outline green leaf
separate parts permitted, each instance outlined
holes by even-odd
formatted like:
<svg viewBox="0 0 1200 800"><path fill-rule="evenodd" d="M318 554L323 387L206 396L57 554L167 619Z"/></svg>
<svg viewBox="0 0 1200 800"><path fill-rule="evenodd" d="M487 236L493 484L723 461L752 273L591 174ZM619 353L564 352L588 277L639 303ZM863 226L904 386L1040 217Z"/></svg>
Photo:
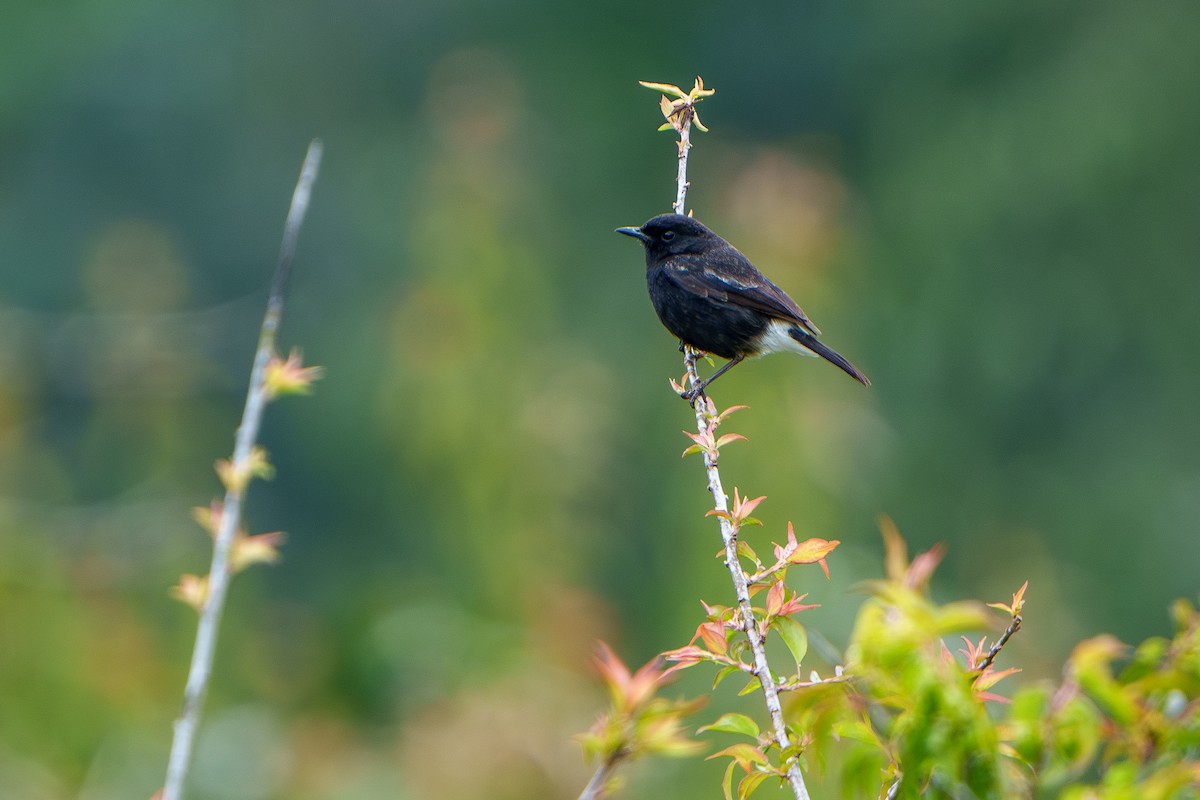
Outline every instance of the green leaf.
<svg viewBox="0 0 1200 800"><path fill-rule="evenodd" d="M883 748L878 735L870 726L860 720L847 720L833 723L832 730L838 737L855 741L877 748Z"/></svg>
<svg viewBox="0 0 1200 800"><path fill-rule="evenodd" d="M739 539L736 545L736 549L739 555L759 564L759 560L755 551L747 542Z"/></svg>
<svg viewBox="0 0 1200 800"><path fill-rule="evenodd" d="M746 743L738 743L725 748L706 757L706 761L721 757L729 757L734 759L734 763L741 767L745 771L749 772L755 764L764 765L769 765L769 760L759 747Z"/></svg>
<svg viewBox="0 0 1200 800"><path fill-rule="evenodd" d="M794 657L798 670L808 650L808 639L806 631L800 623L789 617L779 617L774 620L773 625Z"/></svg>
<svg viewBox="0 0 1200 800"><path fill-rule="evenodd" d="M727 666L718 671L718 672L714 679L712 688L715 690L720 683L727 677L732 674L741 671L737 666Z"/></svg>
<svg viewBox="0 0 1200 800"><path fill-rule="evenodd" d="M749 797L766 778L770 777L766 772L756 772L750 774L743 778L738 787L738 800L744 800Z"/></svg>
<svg viewBox="0 0 1200 800"><path fill-rule="evenodd" d="M745 696L761 689L761 684L758 678L754 677L743 689L739 691L738 696Z"/></svg>
<svg viewBox="0 0 1200 800"><path fill-rule="evenodd" d="M737 761L731 761L728 766L725 772L723 781L724 795L725 800L733 800L732 793L733 772L737 765Z"/></svg>
<svg viewBox="0 0 1200 800"><path fill-rule="evenodd" d="M708 731L718 731L743 734L756 739L760 733L758 725L748 716L737 713L726 713L710 724L699 728L697 733L702 733Z"/></svg>
<svg viewBox="0 0 1200 800"><path fill-rule="evenodd" d="M682 91L679 87L674 85L642 81L637 81L642 86L649 89L680 98L688 97L688 94Z"/></svg>

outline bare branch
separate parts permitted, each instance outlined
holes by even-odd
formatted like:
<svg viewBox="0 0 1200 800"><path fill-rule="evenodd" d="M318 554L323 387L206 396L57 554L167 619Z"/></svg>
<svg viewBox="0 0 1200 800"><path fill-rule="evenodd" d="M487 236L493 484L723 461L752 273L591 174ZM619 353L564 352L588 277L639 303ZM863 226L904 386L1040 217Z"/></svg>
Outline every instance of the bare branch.
<svg viewBox="0 0 1200 800"><path fill-rule="evenodd" d="M232 572L231 557L240 521L246 485L239 482L227 488L219 526L216 532L206 598L201 608L195 643L184 694L183 710L174 724L174 735L161 800L180 800L194 750L194 741L212 669L218 630ZM265 378L268 364L275 351L275 340L283 310L297 241L322 157L322 142L314 139L310 144L292 198L266 311L260 331L241 422L236 433L232 469L244 469L253 457L264 407L269 398Z"/></svg>

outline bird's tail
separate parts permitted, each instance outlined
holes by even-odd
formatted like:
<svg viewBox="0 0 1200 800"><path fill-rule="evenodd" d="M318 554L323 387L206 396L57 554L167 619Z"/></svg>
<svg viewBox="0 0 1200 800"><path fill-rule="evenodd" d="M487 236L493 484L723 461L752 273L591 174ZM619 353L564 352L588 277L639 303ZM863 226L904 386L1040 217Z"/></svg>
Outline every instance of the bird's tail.
<svg viewBox="0 0 1200 800"><path fill-rule="evenodd" d="M798 327L793 327L788 330L789 335L802 346L828 361L841 369L853 378L866 386L870 386L870 380L859 369L838 353L821 342L816 338Z"/></svg>

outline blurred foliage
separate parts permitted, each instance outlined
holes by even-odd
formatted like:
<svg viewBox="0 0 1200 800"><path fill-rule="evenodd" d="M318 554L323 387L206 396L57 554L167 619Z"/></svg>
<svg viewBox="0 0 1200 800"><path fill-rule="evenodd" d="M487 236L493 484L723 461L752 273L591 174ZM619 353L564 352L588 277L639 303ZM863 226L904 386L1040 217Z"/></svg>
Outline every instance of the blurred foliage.
<svg viewBox="0 0 1200 800"><path fill-rule="evenodd" d="M1027 584L1013 594L1011 603L988 603L1009 616L1007 627L993 640L962 637L961 659L945 643L951 635L995 628L982 602L936 603L930 596L931 578L945 554L940 546L908 559L906 545L890 520L883 519L887 577L865 584L870 597L861 607L844 658L835 654L835 670L824 678L807 666L808 636L798 617L815 609L785 587L787 565L818 561L805 557L790 528L788 545L776 545L777 563L766 570L743 540L740 561L758 568L748 579L759 591L769 585L764 606L751 609L760 636L781 639L795 660L795 673L772 664L769 683L790 698L785 711L791 746L780 752L775 731L754 721L764 713L726 712L696 732L734 734L738 740L707 757L728 759L723 796L745 800L762 788L785 783L785 762L797 756L815 796L902 798L1026 798L1058 796L1091 800L1200 797L1200 611L1183 599L1173 604L1174 637L1151 637L1132 650L1107 633L1078 643L1065 665L1060 683L1042 679L1022 686L1011 699L993 688L1022 669L994 666L1022 626ZM601 762L600 777L619 765L649 755L685 756L696 743L677 739L680 720L710 700L724 702L717 688L731 675L750 679L737 695L760 697L762 673L749 655L741 616L732 608L705 606L707 615L689 644L661 654L676 665L664 673L652 661L633 675L606 646L597 661L611 696L611 709L582 739L587 754ZM654 697L669 674L701 664L719 667L710 694L687 703ZM741 525L754 521L741 514Z"/></svg>
<svg viewBox="0 0 1200 800"><path fill-rule="evenodd" d="M841 797L948 797L1190 798L1200 796L1200 613L1183 600L1174 605L1175 636L1147 638L1132 654L1112 636L1103 635L1080 642L1065 666L1062 684L1042 680L1020 688L1010 702L991 688L1020 669L994 670L967 639L966 664L950 654L942 637L987 626L981 605L966 603L935 604L928 597L928 579L940 555L936 550L922 554L871 587L872 598L862 607L846 656L847 679L800 689L790 709L798 729L807 732L809 762L822 772L833 762ZM1007 610L1019 616L1023 587ZM1003 704L993 715L984 708L988 700ZM897 538L891 536L888 550L895 553Z"/></svg>
<svg viewBox="0 0 1200 800"><path fill-rule="evenodd" d="M635 4L298 2L168 4L123 0L50 5L16 0L0 26L0 683L0 796L39 800L147 797L160 783L195 620L166 590L207 563L206 542L187 512L219 491L210 465L229 451L289 193L308 139L323 137L327 154L303 236L283 339L328 372L311 399L281 405L262 435L280 475L250 492L247 529L289 532L280 564L240 576L232 591L196 771L193 798L574 797L589 775L570 736L589 725L602 701L585 664L597 638L638 663L692 632L696 601L729 602L697 465L678 461L677 432L691 417L667 387L680 358L647 305L639 257L610 231L668 209L676 163L640 78L716 85L690 171L695 214L749 253L876 382L869 392L820 365L776 355L722 378L718 401L752 406L738 426L751 443L721 456L730 487L771 498L762 521L843 542L831 582L813 587L810 625L844 646L860 601L848 588L877 569L876 514L889 512L922 550L943 539L950 547L932 595L999 597L1029 578L1040 610L1005 652L1026 670L1014 683L1056 675L1075 644L1106 631L1127 642L1168 634L1161 609L1194 592L1200 515L1197 200L1200 196L1197 6L1188 3L932 4L698 3L687 14ZM627 797L693 796L718 784L721 764L633 767ZM1139 773L1112 769L1102 780L1137 784Z"/></svg>

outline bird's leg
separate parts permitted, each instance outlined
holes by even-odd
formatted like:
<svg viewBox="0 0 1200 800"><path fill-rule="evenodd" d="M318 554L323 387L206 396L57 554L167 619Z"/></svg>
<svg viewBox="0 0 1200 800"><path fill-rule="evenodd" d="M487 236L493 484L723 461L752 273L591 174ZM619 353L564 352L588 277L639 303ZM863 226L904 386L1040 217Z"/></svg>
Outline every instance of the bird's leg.
<svg viewBox="0 0 1200 800"><path fill-rule="evenodd" d="M744 355L739 354L735 356L710 376L695 387L680 394L682 398L693 404L696 399L703 395L707 386L744 359Z"/></svg>
<svg viewBox="0 0 1200 800"><path fill-rule="evenodd" d="M683 340L680 340L679 345L679 349L678 347L680 353L686 352L686 348L687 346Z"/></svg>

